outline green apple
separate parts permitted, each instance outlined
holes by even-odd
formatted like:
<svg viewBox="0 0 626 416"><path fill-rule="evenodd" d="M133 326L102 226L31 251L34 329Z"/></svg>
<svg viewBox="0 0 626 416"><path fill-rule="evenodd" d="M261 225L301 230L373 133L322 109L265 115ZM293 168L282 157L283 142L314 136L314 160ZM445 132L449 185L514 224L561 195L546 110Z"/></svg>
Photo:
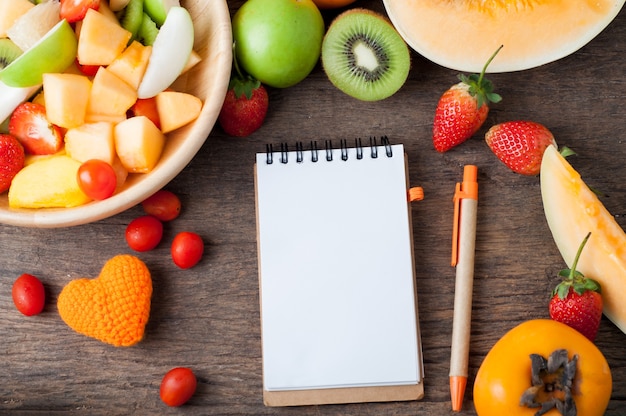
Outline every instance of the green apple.
<svg viewBox="0 0 626 416"><path fill-rule="evenodd" d="M152 50L146 70L137 91L138 98L150 98L169 87L183 71L191 55L194 41L194 31L193 22L189 13L184 7L174 6L169 11L165 20L158 33L152 46Z"/></svg>
<svg viewBox="0 0 626 416"><path fill-rule="evenodd" d="M312 0L247 0L234 15L232 25L236 57L239 64L246 72L265 84L273 87L282 88L293 86L308 76L318 62L321 52L321 46L325 30L324 20L319 10Z"/></svg>
<svg viewBox="0 0 626 416"><path fill-rule="evenodd" d="M66 20L61 20L36 43L6 67L0 71L0 80L8 86L21 88L34 86L42 83L42 74L47 73L61 72L68 68L75 60L77 51L77 39L74 31Z"/></svg>
<svg viewBox="0 0 626 416"><path fill-rule="evenodd" d="M173 7L180 7L180 0L144 0L144 10L153 21L159 26L163 25L169 10Z"/></svg>

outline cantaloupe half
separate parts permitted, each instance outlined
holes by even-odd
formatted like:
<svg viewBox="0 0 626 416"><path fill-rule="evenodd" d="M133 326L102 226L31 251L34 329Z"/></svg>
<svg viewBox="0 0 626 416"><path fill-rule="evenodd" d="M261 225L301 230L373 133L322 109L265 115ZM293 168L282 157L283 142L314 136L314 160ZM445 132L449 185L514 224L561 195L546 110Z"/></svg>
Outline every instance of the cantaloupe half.
<svg viewBox="0 0 626 416"><path fill-rule="evenodd" d="M545 215L555 242L566 264L571 267L577 251L586 234L592 233L582 252L577 265L577 271L600 282L604 304L604 314L626 334L626 302L624 298L626 291L626 234L595 194L583 181L580 175L565 159L553 145L546 149L542 161L540 174L541 192Z"/></svg>
<svg viewBox="0 0 626 416"><path fill-rule="evenodd" d="M445 67L465 72L480 72L486 61L500 45L505 45L488 68L488 72L506 72L528 69L560 59L580 49L601 32L616 16L624 4L623 0L402 0L384 0L384 5L391 20L398 31L411 47L426 58Z"/></svg>

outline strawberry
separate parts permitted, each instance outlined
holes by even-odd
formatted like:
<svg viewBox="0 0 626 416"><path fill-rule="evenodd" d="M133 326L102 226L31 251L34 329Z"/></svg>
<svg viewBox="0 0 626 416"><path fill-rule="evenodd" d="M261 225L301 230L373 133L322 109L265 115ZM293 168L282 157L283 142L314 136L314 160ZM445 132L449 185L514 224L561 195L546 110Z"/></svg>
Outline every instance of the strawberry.
<svg viewBox="0 0 626 416"><path fill-rule="evenodd" d="M20 143L24 146L26 153L39 155L46 154L52 154L58 152L63 147L63 134L61 128L49 122L46 116L45 108L42 104L30 102L26 102L19 105L12 114L9 121L9 133L16 137Z"/></svg>
<svg viewBox="0 0 626 416"><path fill-rule="evenodd" d="M501 45L483 67L481 74L473 74L469 76L462 74L459 77L461 81L450 88L440 97L435 113L432 138L435 149L440 152L445 152L469 139L484 123L488 115L490 102L496 103L501 100L501 96L493 92L493 84L483 76L489 64L502 47Z"/></svg>
<svg viewBox="0 0 626 416"><path fill-rule="evenodd" d="M265 119L268 109L268 94L265 88L260 82L249 75L244 75L237 64L237 60L234 58L234 69L226 96L218 118L219 123L223 130L229 135L237 137L244 137L249 135L261 127Z"/></svg>
<svg viewBox="0 0 626 416"><path fill-rule="evenodd" d="M560 271L559 275L565 278L553 291L549 304L549 312L552 319L566 324L577 330L593 342L596 337L600 323L603 307L600 284L596 281L585 276L576 270L577 263L583 248L592 233L588 233L580 245L571 269L565 269Z"/></svg>
<svg viewBox="0 0 626 416"><path fill-rule="evenodd" d="M16 138L8 134L0 134L0 193L4 192L9 189L13 177L21 170L24 165L25 155L23 147Z"/></svg>
<svg viewBox="0 0 626 416"><path fill-rule="evenodd" d="M79 21L83 19L89 9L98 10L100 5L100 0L60 0L60 18L65 19L70 23Z"/></svg>
<svg viewBox="0 0 626 416"><path fill-rule="evenodd" d="M552 133L544 126L538 123L530 121L511 121L492 126L487 132L485 136L486 143L496 156L507 166L516 173L532 176L539 174L544 151L549 145L557 146L557 145Z"/></svg>
<svg viewBox="0 0 626 416"><path fill-rule="evenodd" d="M153 122L157 128L161 129L160 118L158 112L156 101L156 97L151 97L149 98L141 99L137 99L135 103L131 107L129 110L129 116L145 116Z"/></svg>

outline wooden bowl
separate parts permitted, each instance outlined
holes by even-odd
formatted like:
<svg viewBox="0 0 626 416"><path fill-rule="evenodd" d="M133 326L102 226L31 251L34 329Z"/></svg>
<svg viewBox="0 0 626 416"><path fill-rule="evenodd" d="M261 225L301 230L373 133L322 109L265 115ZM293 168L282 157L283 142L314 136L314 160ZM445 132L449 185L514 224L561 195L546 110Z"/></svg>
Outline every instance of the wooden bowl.
<svg viewBox="0 0 626 416"><path fill-rule="evenodd" d="M163 187L185 168L204 143L215 124L227 91L232 63L232 35L230 15L226 0L182 0L180 4L188 9L194 22L195 34L194 50L203 58L198 64L176 81L176 89L191 93L201 98L204 102L201 114L193 123L169 133L163 153L157 165L149 174L130 174L122 189L113 196L105 200L91 202L81 206L69 208L21 209L9 208L7 192L0 195L0 223L28 227L49 228L73 226L92 222L112 216L134 206Z"/></svg>

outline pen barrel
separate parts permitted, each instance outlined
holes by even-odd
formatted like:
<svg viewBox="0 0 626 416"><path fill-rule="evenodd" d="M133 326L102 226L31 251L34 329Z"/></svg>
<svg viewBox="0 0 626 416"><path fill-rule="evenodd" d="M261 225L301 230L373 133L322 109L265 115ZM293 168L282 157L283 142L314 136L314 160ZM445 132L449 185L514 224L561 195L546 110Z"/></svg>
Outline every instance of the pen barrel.
<svg viewBox="0 0 626 416"><path fill-rule="evenodd" d="M456 273L451 350L450 376L468 376L468 364L471 322L474 269L475 247L476 228L477 200L473 199L462 199L461 204L459 227L458 260L456 267Z"/></svg>

